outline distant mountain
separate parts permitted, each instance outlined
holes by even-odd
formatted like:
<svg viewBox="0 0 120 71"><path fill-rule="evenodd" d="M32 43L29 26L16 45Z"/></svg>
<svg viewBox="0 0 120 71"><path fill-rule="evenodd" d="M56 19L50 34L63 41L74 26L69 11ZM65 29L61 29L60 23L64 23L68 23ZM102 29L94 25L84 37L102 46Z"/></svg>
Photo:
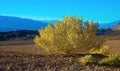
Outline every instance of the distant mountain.
<svg viewBox="0 0 120 71"><path fill-rule="evenodd" d="M37 21L39 20L26 19L17 17L5 16L0 16L0 31L4 32L5 31L10 31L23 30L38 30L44 28L46 25L47 27L47 22Z"/></svg>
<svg viewBox="0 0 120 71"><path fill-rule="evenodd" d="M120 24L120 20L117 20L117 21L106 23L101 23L99 24L99 28L104 29L102 28L106 29L109 28L113 28L118 25L119 22Z"/></svg>
<svg viewBox="0 0 120 71"><path fill-rule="evenodd" d="M113 30L120 30L120 23L115 27L114 26Z"/></svg>
<svg viewBox="0 0 120 71"><path fill-rule="evenodd" d="M55 20L42 20L42 22L47 23L53 24L57 21Z"/></svg>
<svg viewBox="0 0 120 71"><path fill-rule="evenodd" d="M52 24L56 22L56 20L41 20L43 21L28 19L16 17L6 16L1 16L0 14L0 32L12 31L21 30L37 30L42 29L46 27L49 21L51 24ZM120 24L120 20L119 20L117 21L116 21L108 23L100 23L99 25L99 29L101 29L114 28L119 22Z"/></svg>

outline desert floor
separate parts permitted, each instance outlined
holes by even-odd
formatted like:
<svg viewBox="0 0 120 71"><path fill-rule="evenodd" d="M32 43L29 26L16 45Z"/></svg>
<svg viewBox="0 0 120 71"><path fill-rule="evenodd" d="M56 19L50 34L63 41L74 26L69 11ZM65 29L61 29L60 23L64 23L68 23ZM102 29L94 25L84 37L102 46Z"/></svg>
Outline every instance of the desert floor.
<svg viewBox="0 0 120 71"><path fill-rule="evenodd" d="M45 50L37 48L36 47L33 41L32 40L26 41L19 41L15 40L17 41L1 41L0 44L0 51L11 52L22 53L26 53L39 54L45 54ZM110 46L111 50L111 52L109 53L114 54L119 54L120 56L120 40L108 40L105 42L105 46L106 45Z"/></svg>
<svg viewBox="0 0 120 71"><path fill-rule="evenodd" d="M49 53L48 53L43 49L36 48L34 43L32 42L34 41L21 41L15 40L17 41L1 41L0 44L0 71L120 71L120 66L115 67L113 66L108 66L104 65L94 64L81 65L81 63L79 61L80 57L81 57L87 54L83 54L75 55L68 56L60 54L53 54L53 52ZM113 54L117 54L120 55L120 40L109 40L105 42L105 44L111 47L111 52L109 53ZM93 55L95 58L100 59L104 58L104 56L102 55ZM52 54L50 55L45 55L47 54Z"/></svg>

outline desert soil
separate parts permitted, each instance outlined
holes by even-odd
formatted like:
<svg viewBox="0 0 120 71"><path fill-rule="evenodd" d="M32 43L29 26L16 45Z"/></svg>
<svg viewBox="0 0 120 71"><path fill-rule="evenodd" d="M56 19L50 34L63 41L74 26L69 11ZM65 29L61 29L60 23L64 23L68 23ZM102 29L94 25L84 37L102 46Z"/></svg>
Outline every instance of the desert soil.
<svg viewBox="0 0 120 71"><path fill-rule="evenodd" d="M0 51L10 52L23 53L39 54L46 54L46 51L43 49L36 48L34 42L32 41L1 41L0 44ZM111 53L112 54L116 54L120 55L120 40L109 40L105 42L105 46L106 45L110 46L111 50L110 54Z"/></svg>
<svg viewBox="0 0 120 71"><path fill-rule="evenodd" d="M75 55L71 56L73 55L68 56L59 54L49 55L38 55L24 54L8 53L3 53L1 54L0 55L0 71L120 71L120 66L118 67L106 66L95 64L81 65L81 63L79 61L80 57L85 55L80 54L82 55ZM105 57L102 55L92 55L96 58L101 59Z"/></svg>
<svg viewBox="0 0 120 71"><path fill-rule="evenodd" d="M39 50L41 49L35 47L33 41L3 41L1 42L0 43L0 71L120 71L120 66L116 67L111 66L107 66L95 64L81 65L80 61L79 63L79 58L85 55L64 56L66 55L56 54L51 53L53 52L49 53L45 53L47 52L43 49ZM111 48L111 54L116 54L120 55L120 40L108 40L110 41L106 41L105 44L110 46ZM104 58L104 56L94 55L93 56L99 59ZM52 54L53 55L48 55L48 54Z"/></svg>

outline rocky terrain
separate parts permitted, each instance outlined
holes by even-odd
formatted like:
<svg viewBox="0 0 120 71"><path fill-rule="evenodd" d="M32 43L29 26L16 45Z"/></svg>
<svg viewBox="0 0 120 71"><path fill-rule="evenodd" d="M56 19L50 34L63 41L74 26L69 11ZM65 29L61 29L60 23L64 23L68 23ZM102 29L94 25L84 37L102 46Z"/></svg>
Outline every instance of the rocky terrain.
<svg viewBox="0 0 120 71"><path fill-rule="evenodd" d="M40 55L24 54L8 53L1 53L0 56L0 71L120 71L120 67L116 67L101 65L95 64L81 65L81 63L79 61L80 57L84 56L86 54L74 55L70 55L68 56L59 54L45 55ZM96 58L97 58L101 59L105 57L106 56L100 55L91 55L94 56Z"/></svg>

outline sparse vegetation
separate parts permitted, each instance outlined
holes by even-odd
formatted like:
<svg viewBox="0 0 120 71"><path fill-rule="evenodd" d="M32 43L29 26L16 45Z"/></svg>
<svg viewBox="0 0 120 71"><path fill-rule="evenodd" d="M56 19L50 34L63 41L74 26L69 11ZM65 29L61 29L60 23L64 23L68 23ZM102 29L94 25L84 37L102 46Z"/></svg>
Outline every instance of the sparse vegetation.
<svg viewBox="0 0 120 71"><path fill-rule="evenodd" d="M120 56L116 55L109 55L109 57L103 59L98 63L105 65L116 66L120 66Z"/></svg>
<svg viewBox="0 0 120 71"><path fill-rule="evenodd" d="M104 45L99 49L91 49L90 52L92 54L98 54L109 55L110 53L110 47L106 45Z"/></svg>
<svg viewBox="0 0 120 71"><path fill-rule="evenodd" d="M53 26L49 24L48 25L45 29L39 31L40 36L36 36L34 40L37 46L37 47L46 49L48 51L55 51L62 52L64 54L77 54L85 52L89 52L89 50L93 49L97 49L102 47L103 43L103 40L100 39L96 37L96 32L98 28L98 23L93 23L93 21L89 22L88 21L84 22L83 21L82 19L79 19L75 17L67 17L61 22L62 21L57 21Z"/></svg>
<svg viewBox="0 0 120 71"><path fill-rule="evenodd" d="M97 62L97 58L96 60L92 55L87 55L83 57L81 57L79 61L84 65L90 63L96 63Z"/></svg>
<svg viewBox="0 0 120 71"><path fill-rule="evenodd" d="M82 71L80 70L89 71L103 71L101 70L106 71L120 71L120 66L116 67L111 67L107 65L100 65L92 63L91 65L91 63L86 65L81 65L79 61L77 60L80 58L84 56L84 55L80 55L70 56L66 57L66 55L57 54L49 55L35 55L27 54L23 53L25 54L20 53L22 54L8 53L7 52L5 53L0 54L0 71L49 71L47 70L54 71ZM89 61L89 57L90 59L91 60L93 59L91 58L95 59L92 57L87 55L88 56L88 62L90 62L92 61ZM86 58L86 54L85 56ZM99 60L99 57L98 58Z"/></svg>

